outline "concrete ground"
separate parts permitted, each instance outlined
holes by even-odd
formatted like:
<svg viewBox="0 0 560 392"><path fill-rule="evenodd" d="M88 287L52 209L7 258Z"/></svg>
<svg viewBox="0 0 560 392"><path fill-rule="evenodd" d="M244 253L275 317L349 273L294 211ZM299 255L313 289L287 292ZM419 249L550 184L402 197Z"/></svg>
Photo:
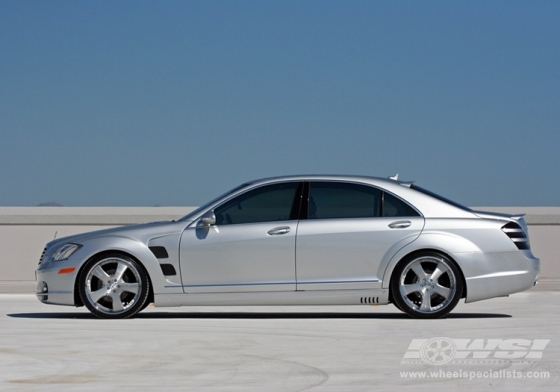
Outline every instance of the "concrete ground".
<svg viewBox="0 0 560 392"><path fill-rule="evenodd" d="M0 390L54 390L94 391L99 390L286 391L415 390L451 390L560 391L560 292L530 292L469 304L460 304L445 320L413 320L391 306L335 307L232 307L149 308L133 319L116 321L98 320L83 309L43 305L30 295L0 295ZM431 355L429 351L411 345L412 339L443 338L458 344L455 352L447 351L432 361L453 358L449 363L438 365L420 359L408 360L403 356ZM466 359L459 360L460 339L466 339L470 349ZM488 339L501 339L499 347L491 348ZM502 359L509 356L522 359Z"/></svg>

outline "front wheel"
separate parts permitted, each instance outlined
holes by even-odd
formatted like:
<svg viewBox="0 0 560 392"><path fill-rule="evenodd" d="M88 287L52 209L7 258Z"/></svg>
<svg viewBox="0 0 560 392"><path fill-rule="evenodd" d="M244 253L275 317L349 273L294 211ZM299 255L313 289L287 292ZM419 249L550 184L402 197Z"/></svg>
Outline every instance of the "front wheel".
<svg viewBox="0 0 560 392"><path fill-rule="evenodd" d="M414 317L428 319L443 317L451 311L457 304L461 297L463 289L463 280L460 270L453 261L446 256L436 252L421 252L402 260L397 266L394 271L391 283L391 291L396 306L404 312Z"/></svg>
<svg viewBox="0 0 560 392"><path fill-rule="evenodd" d="M143 268L138 262L127 256L116 253L93 258L87 262L79 276L79 293L83 303L96 317L111 319L118 319L131 317L144 308L149 292L149 281Z"/></svg>

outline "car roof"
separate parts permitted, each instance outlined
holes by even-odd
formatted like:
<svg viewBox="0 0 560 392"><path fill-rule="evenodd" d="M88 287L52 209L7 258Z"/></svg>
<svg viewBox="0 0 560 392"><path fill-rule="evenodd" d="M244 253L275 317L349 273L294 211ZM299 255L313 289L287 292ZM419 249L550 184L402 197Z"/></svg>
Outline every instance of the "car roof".
<svg viewBox="0 0 560 392"><path fill-rule="evenodd" d="M362 182L374 184L385 184L383 183L398 184L409 188L413 181L403 181L386 178L361 175L324 175L312 174L310 175L292 175L268 177L247 182L246 185L253 185L271 182L286 181L311 181L318 180L351 181Z"/></svg>

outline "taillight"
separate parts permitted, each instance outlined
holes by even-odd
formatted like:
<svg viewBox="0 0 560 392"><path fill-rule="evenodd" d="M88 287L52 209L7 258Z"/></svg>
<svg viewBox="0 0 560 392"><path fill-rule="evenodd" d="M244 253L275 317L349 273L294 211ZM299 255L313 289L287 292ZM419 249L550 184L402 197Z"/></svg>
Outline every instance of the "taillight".
<svg viewBox="0 0 560 392"><path fill-rule="evenodd" d="M501 228L504 233L514 242L518 249L522 250L526 250L530 249L530 245L529 240L525 232L520 225L514 222L510 222Z"/></svg>

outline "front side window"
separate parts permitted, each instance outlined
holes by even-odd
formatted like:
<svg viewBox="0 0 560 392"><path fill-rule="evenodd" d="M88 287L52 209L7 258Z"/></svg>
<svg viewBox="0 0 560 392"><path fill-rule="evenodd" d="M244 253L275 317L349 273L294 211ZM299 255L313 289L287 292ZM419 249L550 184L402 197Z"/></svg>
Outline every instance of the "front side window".
<svg viewBox="0 0 560 392"><path fill-rule="evenodd" d="M218 207L214 210L217 225L236 224L276 221L281 221L295 219L293 209L296 192L298 188L298 182L287 182L289 183L274 184L260 187L249 191L240 195Z"/></svg>
<svg viewBox="0 0 560 392"><path fill-rule="evenodd" d="M350 183L334 182L310 182L308 210L308 219L326 219L349 218L365 218L378 217L380 213L379 209L382 191L378 189L368 186Z"/></svg>
<svg viewBox="0 0 560 392"><path fill-rule="evenodd" d="M240 185L217 197L208 202L192 211L188 214L180 219L178 220L181 221L187 221L192 219L198 215L198 214L206 209L210 206L215 203L221 199L226 197L249 185L250 185L250 183L246 183L241 185Z"/></svg>

